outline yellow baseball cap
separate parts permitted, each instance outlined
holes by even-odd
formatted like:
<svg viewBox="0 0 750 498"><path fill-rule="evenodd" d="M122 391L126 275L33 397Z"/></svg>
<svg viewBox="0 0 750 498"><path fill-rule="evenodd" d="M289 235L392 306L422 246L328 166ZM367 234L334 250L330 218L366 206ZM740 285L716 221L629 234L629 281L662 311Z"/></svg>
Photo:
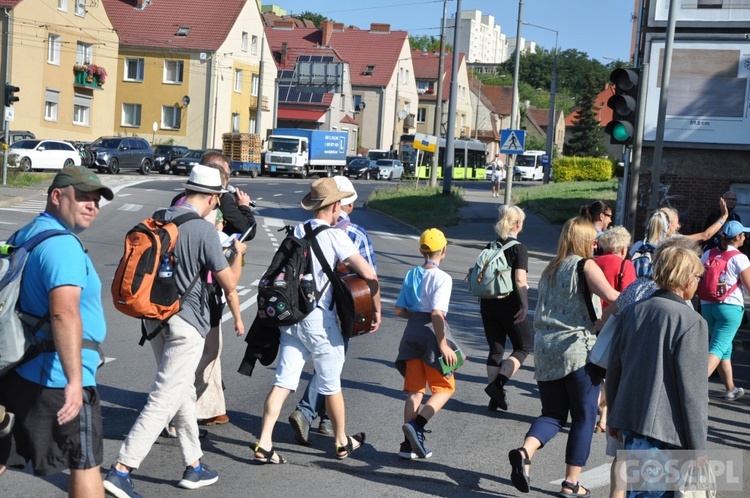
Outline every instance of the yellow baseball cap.
<svg viewBox="0 0 750 498"><path fill-rule="evenodd" d="M420 252L425 253L435 252L439 251L447 245L447 241L443 233L439 230L435 228L431 228L424 231L420 237Z"/></svg>

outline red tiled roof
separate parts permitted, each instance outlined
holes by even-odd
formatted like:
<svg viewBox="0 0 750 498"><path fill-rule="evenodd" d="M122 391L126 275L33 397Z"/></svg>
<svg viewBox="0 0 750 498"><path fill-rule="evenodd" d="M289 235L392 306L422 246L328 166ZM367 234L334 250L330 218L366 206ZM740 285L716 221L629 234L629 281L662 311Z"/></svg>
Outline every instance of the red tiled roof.
<svg viewBox="0 0 750 498"><path fill-rule="evenodd" d="M343 31L334 31L331 35L330 44L350 66L352 86L366 86L385 87L390 81L395 71L396 65L404 45L408 43L408 35L407 31L373 32L368 30L352 29L347 29ZM371 76L363 75L366 66L375 66Z"/></svg>
<svg viewBox="0 0 750 498"><path fill-rule="evenodd" d="M280 54L282 42L287 42L287 64L296 61L296 57L292 59L290 50L294 50L297 55L305 54L318 55L335 55L337 60L343 60L349 64L352 86L370 86L385 87L393 76L398 58L405 43L407 43L408 33L404 31L374 32L352 28L333 30L328 47L321 47L322 33L321 29L296 27L290 28L276 28L267 25L265 30L269 45L277 59ZM372 75L363 75L366 66L375 66Z"/></svg>
<svg viewBox="0 0 750 498"><path fill-rule="evenodd" d="M439 53L425 52L418 50L412 50L412 60L416 80L429 80L437 82L438 78L439 64ZM453 53L445 51L444 60L443 93L442 100L449 100L452 69L452 65ZM426 93L419 96L420 101L434 101L436 98L435 94L430 94ZM464 54L459 52L459 68L464 58Z"/></svg>
<svg viewBox="0 0 750 498"><path fill-rule="evenodd" d="M14 8L23 0L0 0L0 8Z"/></svg>
<svg viewBox="0 0 750 498"><path fill-rule="evenodd" d="M531 107L527 109L527 115L541 130L546 130L549 122L549 109L542 109ZM559 119L559 116L562 111L561 109L556 109L555 114L555 120Z"/></svg>
<svg viewBox="0 0 750 498"><path fill-rule="evenodd" d="M357 121L347 114L340 121L340 123L347 124L359 125L359 122Z"/></svg>
<svg viewBox="0 0 750 498"><path fill-rule="evenodd" d="M485 97L489 99L498 114L502 116L510 116L512 105L513 89L509 86L494 86L486 85L482 87L482 92Z"/></svg>
<svg viewBox="0 0 750 498"><path fill-rule="evenodd" d="M294 23L296 27L316 28L312 20L306 19L302 19L294 17L288 16L279 16L272 12L262 13L263 21L266 26L273 26L274 22L279 21L290 21Z"/></svg>
<svg viewBox="0 0 750 498"><path fill-rule="evenodd" d="M326 110L301 109L279 108L278 111L278 119L301 121L306 121L319 122L326 113Z"/></svg>
<svg viewBox="0 0 750 498"><path fill-rule="evenodd" d="M608 84L607 84L604 90L598 94L595 100L595 106L598 108L596 117L600 124L600 126L605 126L613 119L613 110L607 106L607 102L610 97L614 95L614 87ZM565 126L575 126L579 114L577 109L574 109L565 119Z"/></svg>
<svg viewBox="0 0 750 498"><path fill-rule="evenodd" d="M142 10L135 10L136 0L102 0L108 16L119 37L119 44L126 46L163 48L189 50L217 50L226 39L230 29L234 26L241 11L250 0L222 0L220 7L202 0L154 0ZM191 28L187 36L176 36L177 30L182 26Z"/></svg>
<svg viewBox="0 0 750 498"><path fill-rule="evenodd" d="M333 56L335 61L339 62L343 61L335 49L328 47L323 47L319 45L320 37L320 31L316 28L304 28L284 29L274 28L271 26L266 26L265 30L267 41L272 52L278 69L284 69L293 70L299 55L316 55ZM281 60L282 45L285 41L287 45L287 55L284 61Z"/></svg>
<svg viewBox="0 0 750 498"><path fill-rule="evenodd" d="M489 111L499 115L500 114L495 107L493 103L484 92L485 88L487 88L485 85L481 84L480 80L470 74L470 89L474 95L480 95L482 103Z"/></svg>

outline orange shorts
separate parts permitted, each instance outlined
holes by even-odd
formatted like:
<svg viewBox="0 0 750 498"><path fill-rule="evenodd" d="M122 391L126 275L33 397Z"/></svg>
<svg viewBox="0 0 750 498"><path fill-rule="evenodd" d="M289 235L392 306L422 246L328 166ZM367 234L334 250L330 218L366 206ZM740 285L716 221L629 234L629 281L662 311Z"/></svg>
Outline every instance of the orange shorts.
<svg viewBox="0 0 750 498"><path fill-rule="evenodd" d="M421 359L416 358L406 360L406 372L404 378L404 392L413 392L426 393L425 385L428 384L432 393L444 392L451 393L455 392L455 375L447 377L437 370L426 365Z"/></svg>

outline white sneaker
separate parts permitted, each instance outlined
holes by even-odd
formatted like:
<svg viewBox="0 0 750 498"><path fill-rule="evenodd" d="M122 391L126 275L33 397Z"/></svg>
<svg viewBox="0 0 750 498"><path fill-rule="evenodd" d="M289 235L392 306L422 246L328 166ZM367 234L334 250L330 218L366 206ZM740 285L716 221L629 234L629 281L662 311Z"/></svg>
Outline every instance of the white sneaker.
<svg viewBox="0 0 750 498"><path fill-rule="evenodd" d="M738 399L742 397L745 393L744 389L740 387L736 387L733 391L729 391L725 394L724 399L727 400L733 401Z"/></svg>

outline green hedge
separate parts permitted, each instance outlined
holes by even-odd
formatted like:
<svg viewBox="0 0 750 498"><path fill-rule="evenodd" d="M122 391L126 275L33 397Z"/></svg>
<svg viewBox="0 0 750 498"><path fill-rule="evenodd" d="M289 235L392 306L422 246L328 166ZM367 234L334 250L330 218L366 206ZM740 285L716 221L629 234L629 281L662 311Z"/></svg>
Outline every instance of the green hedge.
<svg viewBox="0 0 750 498"><path fill-rule="evenodd" d="M605 158L585 157L565 157L554 160L553 166L553 182L559 182L582 181L606 181L611 179L614 173L615 163L609 159Z"/></svg>

